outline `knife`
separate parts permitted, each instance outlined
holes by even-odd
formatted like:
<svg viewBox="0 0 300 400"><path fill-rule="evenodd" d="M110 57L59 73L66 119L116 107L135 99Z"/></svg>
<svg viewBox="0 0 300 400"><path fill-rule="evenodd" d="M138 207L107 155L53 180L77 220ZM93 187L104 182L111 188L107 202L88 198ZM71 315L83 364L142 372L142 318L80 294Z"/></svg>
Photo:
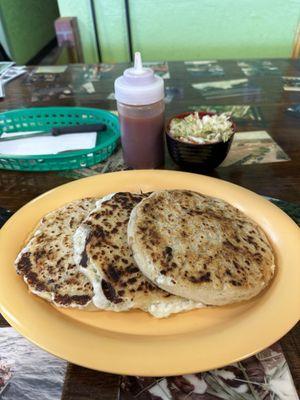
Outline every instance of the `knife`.
<svg viewBox="0 0 300 400"><path fill-rule="evenodd" d="M54 127L49 131L38 131L23 133L18 135L18 132L5 133L5 137L2 139L0 134L0 142L9 141L34 137L43 136L59 136L68 134L72 134L92 132L96 131L97 132L102 132L107 130L107 126L104 124L98 123L100 124L94 124L76 125L65 127L64 126L60 127ZM9 135L13 135L13 137L9 137Z"/></svg>

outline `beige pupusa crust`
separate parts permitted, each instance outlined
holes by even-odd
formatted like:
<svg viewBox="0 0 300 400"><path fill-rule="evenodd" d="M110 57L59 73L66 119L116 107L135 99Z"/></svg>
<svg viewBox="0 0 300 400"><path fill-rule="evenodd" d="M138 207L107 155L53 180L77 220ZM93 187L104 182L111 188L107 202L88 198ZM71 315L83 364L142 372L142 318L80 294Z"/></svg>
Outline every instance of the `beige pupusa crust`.
<svg viewBox="0 0 300 400"><path fill-rule="evenodd" d="M222 305L249 299L259 293L270 281L274 273L274 257L272 249L265 234L257 224L236 208L224 201L194 192L182 190L156 192L138 204L132 211L128 227L128 239L136 262L140 269L150 280L163 289L173 294L210 305Z"/></svg>
<svg viewBox="0 0 300 400"><path fill-rule="evenodd" d="M18 274L22 275L31 292L60 307L65 307L86 308L93 309L92 302L92 298L94 293L91 283L79 270L73 259L73 234L84 219L95 206L96 199L87 198L80 200L76 200L60 208L49 213L43 217L26 245L22 250L16 259L15 266Z"/></svg>

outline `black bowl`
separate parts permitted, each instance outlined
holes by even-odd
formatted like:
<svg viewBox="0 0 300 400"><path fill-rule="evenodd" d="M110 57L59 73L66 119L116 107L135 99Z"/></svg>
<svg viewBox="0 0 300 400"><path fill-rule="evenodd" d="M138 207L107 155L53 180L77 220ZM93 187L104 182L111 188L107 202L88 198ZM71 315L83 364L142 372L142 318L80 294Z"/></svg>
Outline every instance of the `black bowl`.
<svg viewBox="0 0 300 400"><path fill-rule="evenodd" d="M226 157L230 149L233 139L234 133L227 142L222 142L201 144L187 143L176 139L170 135L169 131L170 123L173 118L177 118L182 119L192 113L190 112L184 112L186 113L179 114L171 118L167 124L166 129L166 140L169 153L174 162L184 169L184 170L195 171L207 170L215 168L221 164ZM199 112L200 119L201 118L206 115L214 115L214 113L203 112ZM235 133L236 128L235 124L232 122L233 129Z"/></svg>

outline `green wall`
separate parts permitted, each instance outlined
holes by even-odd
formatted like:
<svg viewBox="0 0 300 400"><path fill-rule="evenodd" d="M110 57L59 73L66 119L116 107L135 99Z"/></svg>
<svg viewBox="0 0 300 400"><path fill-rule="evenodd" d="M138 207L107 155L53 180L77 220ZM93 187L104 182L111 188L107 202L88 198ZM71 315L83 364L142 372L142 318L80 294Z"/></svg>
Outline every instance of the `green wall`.
<svg viewBox="0 0 300 400"><path fill-rule="evenodd" d="M121 61L129 61L128 45L125 12L124 0L95 0L95 5L96 17L98 22L97 26L101 49L101 53L104 61L114 62Z"/></svg>
<svg viewBox="0 0 300 400"><path fill-rule="evenodd" d="M300 1L286 0L187 0L180 1L141 0L131 0L134 47L142 52L145 59L152 59L161 58L161 52L167 60L186 59L268 57L288 57L291 53L292 44L300 12Z"/></svg>
<svg viewBox="0 0 300 400"><path fill-rule="evenodd" d="M57 4L57 0L0 0L0 16L10 54L13 60L20 64L25 63L37 54L49 41L55 37L54 24L54 20L59 16Z"/></svg>
<svg viewBox="0 0 300 400"><path fill-rule="evenodd" d="M300 14L300 0L144 0L129 0L134 50L141 50L144 60L170 60L242 58L262 58L289 57L291 54L293 42ZM95 0L97 23L103 57L104 62L128 61L128 48L125 17L124 0ZM79 24L87 62L97 62L95 37L91 20L90 3L86 0L58 0L61 16L78 16Z"/></svg>

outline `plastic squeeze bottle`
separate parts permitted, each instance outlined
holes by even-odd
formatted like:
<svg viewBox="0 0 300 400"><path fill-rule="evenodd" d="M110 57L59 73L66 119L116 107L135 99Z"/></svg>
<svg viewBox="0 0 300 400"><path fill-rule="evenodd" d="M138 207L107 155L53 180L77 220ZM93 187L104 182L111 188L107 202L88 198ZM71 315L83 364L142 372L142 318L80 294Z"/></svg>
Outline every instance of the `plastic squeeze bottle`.
<svg viewBox="0 0 300 400"><path fill-rule="evenodd" d="M122 76L116 79L115 84L115 95L119 117L121 132L121 138L124 160L129 168L138 169L150 169L160 167L164 161L164 138L163 134L164 124L164 84L163 79L155 75L152 69L143 67L140 53L136 51L135 56L134 67L125 70Z"/></svg>

